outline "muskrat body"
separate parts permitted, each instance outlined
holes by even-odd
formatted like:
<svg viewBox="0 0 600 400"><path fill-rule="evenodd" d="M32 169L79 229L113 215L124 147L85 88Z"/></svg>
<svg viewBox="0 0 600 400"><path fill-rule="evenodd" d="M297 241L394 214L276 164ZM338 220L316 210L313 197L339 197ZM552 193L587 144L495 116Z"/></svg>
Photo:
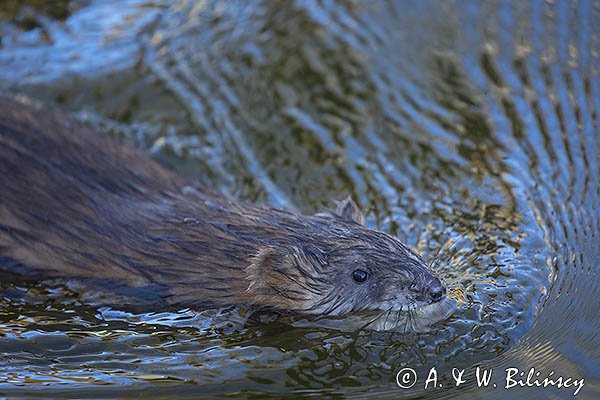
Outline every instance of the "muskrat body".
<svg viewBox="0 0 600 400"><path fill-rule="evenodd" d="M411 310L441 300L445 294L445 286L420 258L394 237L365 227L360 212L350 198L341 203L336 213L303 216L284 210L237 202L196 182L190 182L161 167L147 156L104 135L98 134L64 114L26 105L0 96L0 266L14 273L49 278L102 280L133 288L151 288L155 299L169 304L214 306L244 304L316 314L338 315L361 310Z"/></svg>

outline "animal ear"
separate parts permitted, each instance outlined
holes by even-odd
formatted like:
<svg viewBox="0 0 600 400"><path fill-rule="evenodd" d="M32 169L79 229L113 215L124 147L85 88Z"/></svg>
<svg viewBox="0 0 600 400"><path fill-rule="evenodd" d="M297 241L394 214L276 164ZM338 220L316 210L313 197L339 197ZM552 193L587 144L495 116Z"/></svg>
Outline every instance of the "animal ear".
<svg viewBox="0 0 600 400"><path fill-rule="evenodd" d="M362 214L356 203L352 200L351 196L349 196L337 204L337 208L336 213L341 217L346 220L350 222L354 222L361 225L363 224L364 219Z"/></svg>
<svg viewBox="0 0 600 400"><path fill-rule="evenodd" d="M302 253L296 246L283 247L265 246L249 259L250 263L246 268L246 277L249 282L246 292L250 303L279 308L297 309L308 301L311 292L307 287L308 271L301 266L308 260L302 260Z"/></svg>

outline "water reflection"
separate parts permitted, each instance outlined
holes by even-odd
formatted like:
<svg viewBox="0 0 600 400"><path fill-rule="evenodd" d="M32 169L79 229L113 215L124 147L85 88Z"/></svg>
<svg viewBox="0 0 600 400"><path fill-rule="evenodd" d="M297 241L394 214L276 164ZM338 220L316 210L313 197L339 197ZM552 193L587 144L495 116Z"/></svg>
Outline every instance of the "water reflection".
<svg viewBox="0 0 600 400"><path fill-rule="evenodd" d="M294 389L316 393L399 396L394 374L403 366L414 367L421 377L435 364L442 376L453 368L485 364L500 369L510 366L547 367L587 379L583 394L592 397L599 392L598 312L593 299L599 292L599 130L600 90L598 76L600 8L597 2L334 2L223 2L217 1L145 2L124 1L118 12L99 0L75 8L63 21L42 8L31 11L35 21L24 27L12 5L1 7L0 85L7 90L23 92L73 111L87 111L81 117L151 151L160 161L187 174L200 176L235 196L312 213L351 193L368 213L367 224L396 235L437 265L459 302L457 312L431 332L411 333L362 331L350 333L285 324L278 320L249 326L227 325L213 313L128 314L129 310L100 311L78 303L74 295L31 294L39 289L6 287L13 294L2 301L2 338L7 390L19 382L34 393L42 380L54 388L63 380L89 389L105 383L170 392L175 386L179 395L198 393L177 382L200 383L207 392L277 393ZM435 394L450 397L479 389L471 387L460 391L440 390ZM564 396L564 392L548 390L526 396ZM506 393L481 391L479 395L502 396ZM224 314L236 321L235 311Z"/></svg>

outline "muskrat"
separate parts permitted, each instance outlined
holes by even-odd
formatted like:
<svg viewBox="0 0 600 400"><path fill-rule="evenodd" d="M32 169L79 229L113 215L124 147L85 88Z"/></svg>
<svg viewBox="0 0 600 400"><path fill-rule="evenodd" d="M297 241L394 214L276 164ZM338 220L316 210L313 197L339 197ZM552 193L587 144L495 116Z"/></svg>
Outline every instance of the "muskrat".
<svg viewBox="0 0 600 400"><path fill-rule="evenodd" d="M237 202L201 183L187 180L162 167L148 156L107 136L96 132L63 113L23 104L0 96L0 266L12 273L48 278L100 280L133 288L150 288L153 299L169 304L195 306L249 305L310 314L340 315L362 310L409 311L440 301L445 297L446 289L443 283L421 258L393 236L364 227L361 211L349 197L335 211L306 216L281 209Z"/></svg>

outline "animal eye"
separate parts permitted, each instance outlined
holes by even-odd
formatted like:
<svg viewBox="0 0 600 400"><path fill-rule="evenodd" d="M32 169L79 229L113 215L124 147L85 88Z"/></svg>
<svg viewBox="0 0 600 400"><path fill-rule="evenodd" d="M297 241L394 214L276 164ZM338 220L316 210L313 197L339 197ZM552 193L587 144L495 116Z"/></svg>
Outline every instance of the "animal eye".
<svg viewBox="0 0 600 400"><path fill-rule="evenodd" d="M367 280L368 275L366 271L360 269L356 269L358 270L353 271L352 276L355 282L361 283Z"/></svg>

